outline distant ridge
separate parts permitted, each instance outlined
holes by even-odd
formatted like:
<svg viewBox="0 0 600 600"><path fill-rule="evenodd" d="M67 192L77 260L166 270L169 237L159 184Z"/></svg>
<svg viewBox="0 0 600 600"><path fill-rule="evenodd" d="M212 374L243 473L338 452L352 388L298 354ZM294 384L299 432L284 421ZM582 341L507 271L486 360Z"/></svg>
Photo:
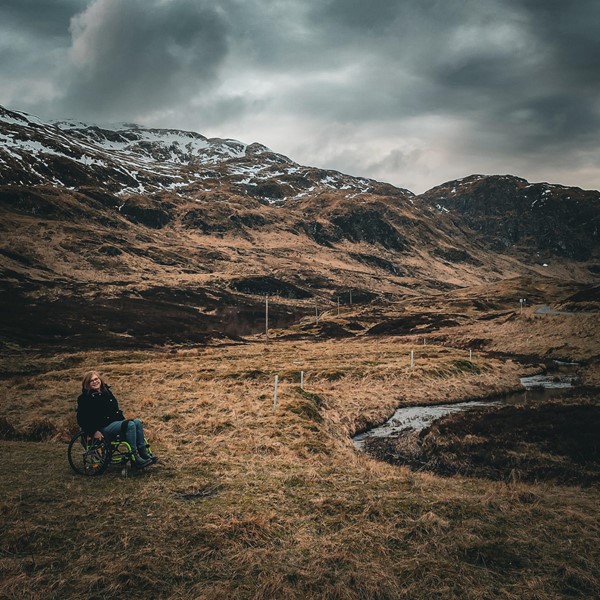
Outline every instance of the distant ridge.
<svg viewBox="0 0 600 600"><path fill-rule="evenodd" d="M579 261L589 260L597 249L600 238L600 192L546 183L530 183L524 179L508 175L500 176L473 175L459 180L444 183L422 194L419 199L431 206L442 207L452 215L455 222L462 222L479 234L483 243L492 250L499 252L509 251L529 260L549 259L553 256L565 257Z"/></svg>

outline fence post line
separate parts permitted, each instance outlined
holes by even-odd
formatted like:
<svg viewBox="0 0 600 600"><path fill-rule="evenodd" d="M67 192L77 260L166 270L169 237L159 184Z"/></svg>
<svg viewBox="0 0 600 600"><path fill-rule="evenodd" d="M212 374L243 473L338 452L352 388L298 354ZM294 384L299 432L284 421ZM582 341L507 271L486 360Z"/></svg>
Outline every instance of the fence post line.
<svg viewBox="0 0 600 600"><path fill-rule="evenodd" d="M274 384L274 394L273 407L273 411L275 411L277 407L278 395L278 375L275 375Z"/></svg>
<svg viewBox="0 0 600 600"><path fill-rule="evenodd" d="M472 364L472 349L470 349L469 352L469 360Z"/></svg>
<svg viewBox="0 0 600 600"><path fill-rule="evenodd" d="M303 391L304 389L304 371L301 371L300 382L300 386Z"/></svg>
<svg viewBox="0 0 600 600"><path fill-rule="evenodd" d="M410 368L413 369L414 369L414 350L411 350L410 355Z"/></svg>

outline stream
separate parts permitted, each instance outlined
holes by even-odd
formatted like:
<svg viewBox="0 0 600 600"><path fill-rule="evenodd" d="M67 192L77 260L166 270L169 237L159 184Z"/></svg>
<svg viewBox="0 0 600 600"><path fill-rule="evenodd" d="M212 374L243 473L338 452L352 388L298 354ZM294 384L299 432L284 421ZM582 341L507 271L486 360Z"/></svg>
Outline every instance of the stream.
<svg viewBox="0 0 600 600"><path fill-rule="evenodd" d="M524 389L500 398L445 404L402 407L397 409L393 415L384 424L359 434L352 438L354 446L360 450L364 450L365 440L376 438L385 438L397 435L401 432L418 432L428 427L434 422L448 414L485 407L525 403L529 401L547 399L562 394L577 383L576 369L579 366L575 363L560 363L556 361L557 372L549 374L524 377L520 379Z"/></svg>

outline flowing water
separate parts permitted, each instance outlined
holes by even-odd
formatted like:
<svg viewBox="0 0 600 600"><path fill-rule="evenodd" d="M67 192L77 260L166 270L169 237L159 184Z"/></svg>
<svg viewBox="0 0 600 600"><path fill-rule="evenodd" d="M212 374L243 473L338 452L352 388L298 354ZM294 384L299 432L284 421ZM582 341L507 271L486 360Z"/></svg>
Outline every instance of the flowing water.
<svg viewBox="0 0 600 600"><path fill-rule="evenodd" d="M446 404L404 407L397 409L393 416L380 426L359 434L352 439L356 448L363 449L365 440L371 438L382 438L398 434L403 431L421 431L438 419L452 413L484 407L496 406L521 403L536 400L546 399L563 393L575 385L577 378L574 371L578 365L574 363L557 363L558 372L554 374L525 377L521 378L521 383L524 387L523 391L510 394L501 398Z"/></svg>

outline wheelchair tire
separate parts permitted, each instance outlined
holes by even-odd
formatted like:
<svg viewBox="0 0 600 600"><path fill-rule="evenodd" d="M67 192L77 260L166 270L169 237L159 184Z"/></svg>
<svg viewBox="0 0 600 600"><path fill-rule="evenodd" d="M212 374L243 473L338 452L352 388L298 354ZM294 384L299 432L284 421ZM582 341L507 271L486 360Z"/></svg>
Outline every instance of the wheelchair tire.
<svg viewBox="0 0 600 600"><path fill-rule="evenodd" d="M87 476L96 476L102 474L108 466L111 460L111 444L104 439L101 440L91 439L84 433L80 432L73 437L68 446L68 460L71 467L75 473Z"/></svg>

